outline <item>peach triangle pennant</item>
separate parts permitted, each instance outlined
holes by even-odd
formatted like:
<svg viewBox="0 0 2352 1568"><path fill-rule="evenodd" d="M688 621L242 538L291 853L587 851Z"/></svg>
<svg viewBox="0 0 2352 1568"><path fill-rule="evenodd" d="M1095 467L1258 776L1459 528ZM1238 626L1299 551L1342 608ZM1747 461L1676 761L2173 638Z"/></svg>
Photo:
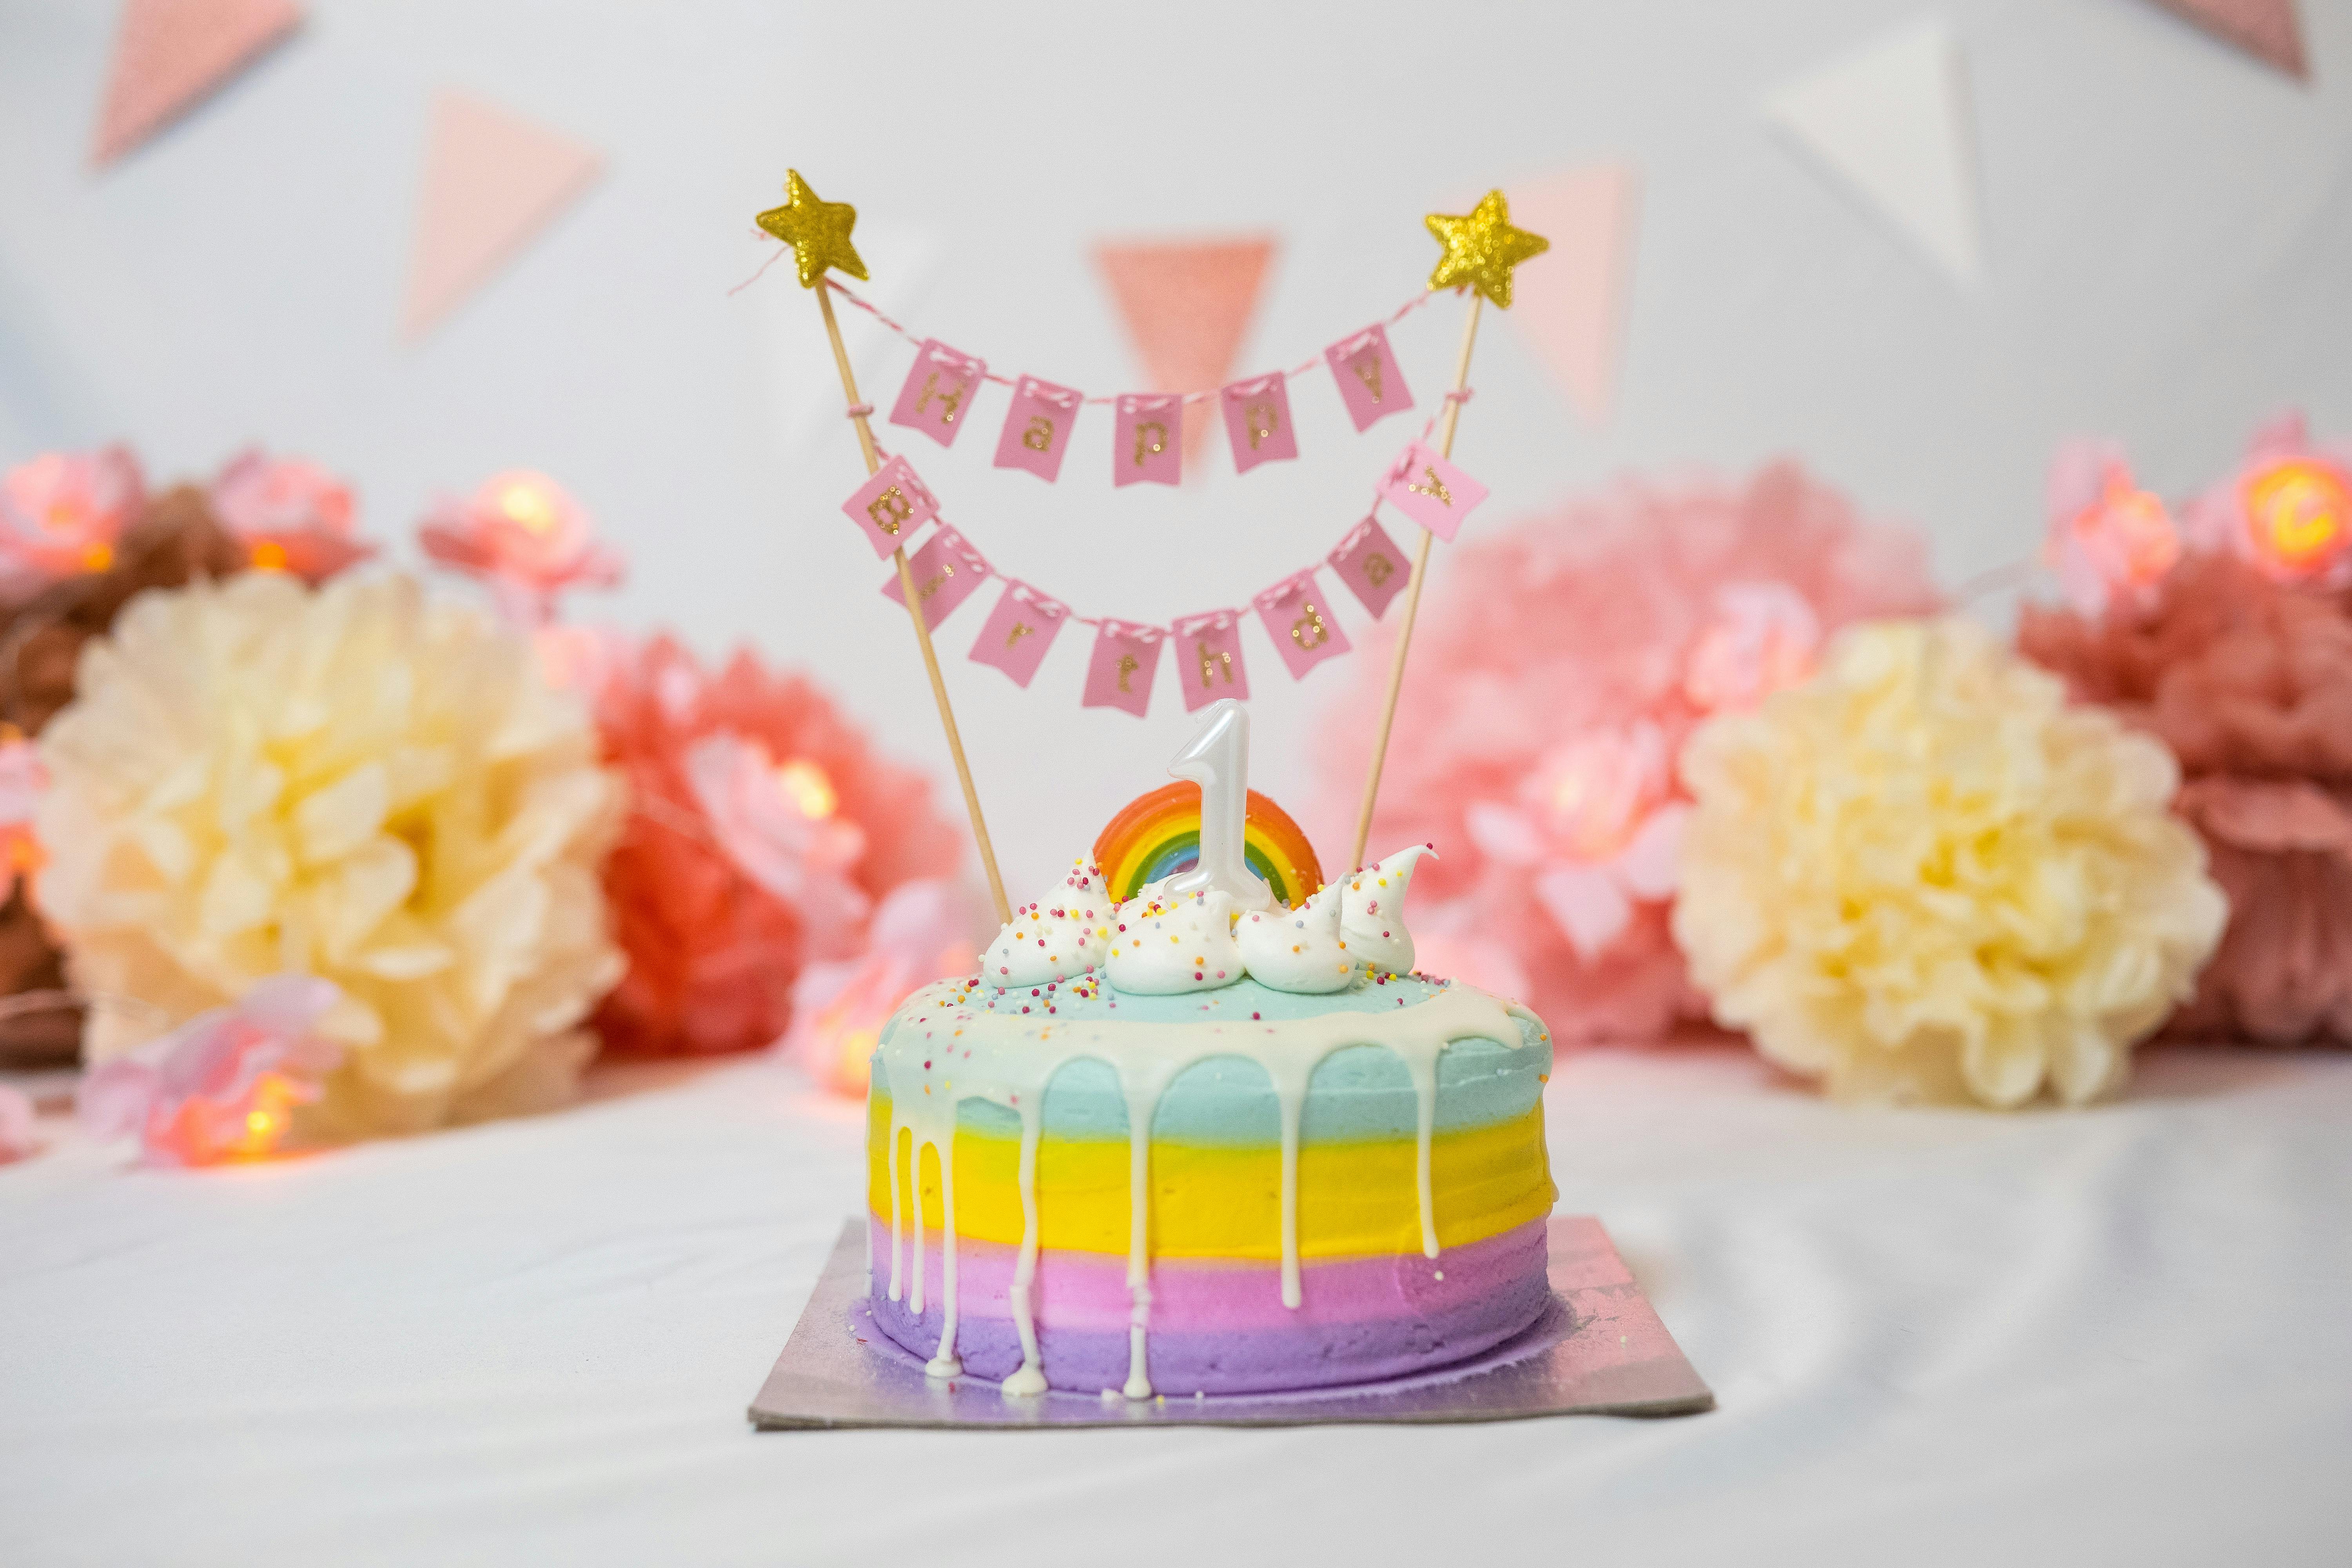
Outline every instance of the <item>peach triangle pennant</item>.
<svg viewBox="0 0 2352 1568"><path fill-rule="evenodd" d="M1097 244L1095 257L1154 391L1183 393L1217 388L1228 379L1255 308L1275 243L1269 236L1220 241ZM1184 438L1187 456L1194 454L1211 425L1212 405L1196 405L1187 408Z"/></svg>
<svg viewBox="0 0 2352 1568"><path fill-rule="evenodd" d="M2159 5L2285 73L2303 80L2309 78L2296 0L2154 0Z"/></svg>
<svg viewBox="0 0 2352 1568"><path fill-rule="evenodd" d="M1549 250L1519 265L1515 274L1515 302L1507 316L1569 395L1579 415L1590 424L1605 420L1611 406L1633 253L1639 188L1638 174L1630 165L1600 164L1575 168L1514 185L1506 192L1512 223L1549 239Z"/></svg>
<svg viewBox="0 0 2352 1568"><path fill-rule="evenodd" d="M427 332L575 201L602 172L603 157L590 147L494 105L455 91L442 91L435 100L404 317L403 334L413 341Z"/></svg>
<svg viewBox="0 0 2352 1568"><path fill-rule="evenodd" d="M103 166L130 151L214 92L292 32L303 18L295 0L125 0L92 150L93 163Z"/></svg>

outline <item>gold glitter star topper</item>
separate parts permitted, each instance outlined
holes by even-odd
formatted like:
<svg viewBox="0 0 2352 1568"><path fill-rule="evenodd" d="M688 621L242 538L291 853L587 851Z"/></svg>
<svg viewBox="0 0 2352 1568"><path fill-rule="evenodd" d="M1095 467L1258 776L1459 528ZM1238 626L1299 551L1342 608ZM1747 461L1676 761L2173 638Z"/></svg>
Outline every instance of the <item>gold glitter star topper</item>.
<svg viewBox="0 0 2352 1568"><path fill-rule="evenodd" d="M789 170L785 205L759 213L756 221L761 228L793 247L799 281L803 288L815 289L828 268L835 268L863 281L868 275L849 237L856 220L856 208L849 204L824 202L795 170Z"/></svg>
<svg viewBox="0 0 2352 1568"><path fill-rule="evenodd" d="M1513 268L1549 248L1545 237L1510 226L1505 195L1499 189L1490 191L1467 216L1426 215L1424 221L1429 231L1445 248L1430 279L1430 289L1468 286L1503 310L1511 305Z"/></svg>

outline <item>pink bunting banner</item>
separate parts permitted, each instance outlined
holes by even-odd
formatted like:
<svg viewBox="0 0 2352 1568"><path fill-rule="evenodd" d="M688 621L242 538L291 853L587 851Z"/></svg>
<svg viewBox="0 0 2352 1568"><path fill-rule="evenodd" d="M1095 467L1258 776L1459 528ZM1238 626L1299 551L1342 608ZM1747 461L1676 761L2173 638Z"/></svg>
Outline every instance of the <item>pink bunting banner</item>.
<svg viewBox="0 0 2352 1568"><path fill-rule="evenodd" d="M1026 469L1051 483L1056 479L1077 414L1085 400L1082 393L1025 375L1017 382L994 459L995 467Z"/></svg>
<svg viewBox="0 0 2352 1568"><path fill-rule="evenodd" d="M923 342L889 416L890 423L921 431L943 447L950 447L968 421L960 419L985 376L985 361L963 354L932 338Z"/></svg>
<svg viewBox="0 0 2352 1568"><path fill-rule="evenodd" d="M1011 580L970 653L971 660L997 668L1025 690L1061 628L1072 616L1067 606L1016 580Z"/></svg>
<svg viewBox="0 0 2352 1568"><path fill-rule="evenodd" d="M1288 398L1288 383L1320 363L1326 366L1357 431L1416 405L1386 330L1429 302L1427 292L1413 296L1385 319L1349 334L1301 364L1203 389L1094 396L1032 376L1012 378L988 372L985 359L914 333L836 279L825 283L839 297L914 346L917 353L890 414L890 422L921 431L945 447L970 420L982 386L1003 386L1011 395L993 459L997 467L1023 468L1052 482L1057 479L1079 413L1088 403L1113 406L1112 483L1180 484L1186 454L1197 446L1191 434L1213 410L1226 433L1237 473L1300 456ZM1207 361L1177 353L1173 336L1150 356L1162 374ZM1121 272L1121 299L1144 283Z"/></svg>
<svg viewBox="0 0 2352 1568"><path fill-rule="evenodd" d="M1248 699L1249 690L1238 632L1240 616L1229 609L1178 619L1171 628L1177 646L1178 668L1187 712L1223 698Z"/></svg>
<svg viewBox="0 0 2352 1568"><path fill-rule="evenodd" d="M1331 568L1375 619L1381 617L1388 605L1407 586L1411 575L1406 557L1373 515L1369 515L1350 531L1328 558Z"/></svg>
<svg viewBox="0 0 2352 1568"><path fill-rule="evenodd" d="M1151 682L1167 634L1163 628L1106 619L1098 623L1097 638L1090 660L1081 705L1087 707L1116 707L1142 718L1148 712Z"/></svg>
<svg viewBox="0 0 2352 1568"><path fill-rule="evenodd" d="M1125 395L1117 399L1113 458L1115 487L1143 481L1174 486L1181 481L1181 445L1184 402L1181 395Z"/></svg>
<svg viewBox="0 0 2352 1568"><path fill-rule="evenodd" d="M1298 574L1255 597L1254 604L1268 635L1294 679L1302 679L1318 664L1349 651L1350 645L1328 609L1328 602L1315 585L1311 570Z"/></svg>
<svg viewBox="0 0 2352 1568"><path fill-rule="evenodd" d="M1220 398L1237 474L1244 473L1266 461L1297 459L1297 449L1291 422L1285 374L1276 372L1228 384L1221 390Z"/></svg>
<svg viewBox="0 0 2352 1568"><path fill-rule="evenodd" d="M1324 354L1358 433L1363 431L1386 415L1412 409L1414 402L1387 341L1384 326L1375 325L1328 347Z"/></svg>
<svg viewBox="0 0 2352 1568"><path fill-rule="evenodd" d="M992 573L988 563L959 533L943 524L908 563L927 628L934 628L975 591ZM898 574L894 571L883 588L884 596L902 605L906 600Z"/></svg>
<svg viewBox="0 0 2352 1568"><path fill-rule="evenodd" d="M1437 537L1451 542L1467 514L1485 500L1488 492L1482 485L1423 443L1415 441L1400 455L1382 480L1380 495Z"/></svg>
<svg viewBox="0 0 2352 1568"><path fill-rule="evenodd" d="M937 502L902 457L893 457L843 504L843 511L866 532L878 557L887 557L940 510Z"/></svg>

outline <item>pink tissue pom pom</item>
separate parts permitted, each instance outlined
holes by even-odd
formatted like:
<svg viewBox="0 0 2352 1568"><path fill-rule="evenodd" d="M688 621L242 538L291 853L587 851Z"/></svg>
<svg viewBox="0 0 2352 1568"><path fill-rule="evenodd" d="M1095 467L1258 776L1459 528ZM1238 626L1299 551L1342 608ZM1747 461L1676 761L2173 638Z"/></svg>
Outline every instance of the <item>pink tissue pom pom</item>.
<svg viewBox="0 0 2352 1568"><path fill-rule="evenodd" d="M1702 479L1662 485L1634 481L1454 552L1434 578L1417 631L1370 845L1434 841L1445 858L1424 866L1413 925L1433 933L1421 967L1524 980L1522 994L1563 1041L1654 1038L1704 1015L1668 930L1676 847L1687 802L1675 766L1688 731L1711 712L1747 707L1807 675L1831 633L1855 619L1923 613L1937 606L1917 535L1863 521L1843 497L1784 462L1736 487ZM1358 685L1339 703L1327 730L1326 841L1350 824L1388 665L1378 652L1358 661Z"/></svg>
<svg viewBox="0 0 2352 1568"><path fill-rule="evenodd" d="M2197 549L2184 558L2144 615L2094 616L2069 610L2025 609L2017 633L2021 652L2064 679L2075 698L2113 706L2124 720L2170 745L2186 777L2175 809L2206 838L2212 875L2229 895L2231 915L2219 952L2202 973L2195 999L2168 1026L2174 1037L2245 1037L2274 1044L2318 1039L2352 1044L2352 596L2277 579L2248 555Z"/></svg>
<svg viewBox="0 0 2352 1568"><path fill-rule="evenodd" d="M200 1014L177 1028L92 1067L80 1086L78 1110L84 1125L100 1139L135 1135L148 1163L197 1165L269 1157L299 1146L297 1110L321 1098L324 1079L342 1060L342 1047L312 1032L342 994L331 981L289 973L258 982L233 1005Z"/></svg>
<svg viewBox="0 0 2352 1568"><path fill-rule="evenodd" d="M593 700L607 760L627 776L633 809L604 869L604 888L628 971L597 1012L595 1024L609 1047L645 1054L696 1054L767 1047L782 1036L792 1019L795 983L808 965L846 960L866 946L869 912L902 883L954 870L961 836L933 810L927 779L877 755L865 733L806 679L770 672L750 652L740 652L714 677L674 640L658 637L637 649L607 648Z"/></svg>

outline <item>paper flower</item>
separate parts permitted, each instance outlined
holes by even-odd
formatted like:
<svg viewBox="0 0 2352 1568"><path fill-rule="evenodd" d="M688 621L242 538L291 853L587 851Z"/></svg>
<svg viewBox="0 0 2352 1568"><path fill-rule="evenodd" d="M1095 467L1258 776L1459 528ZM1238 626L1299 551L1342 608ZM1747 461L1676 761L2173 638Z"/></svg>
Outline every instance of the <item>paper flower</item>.
<svg viewBox="0 0 2352 1568"><path fill-rule="evenodd" d="M343 994L319 1030L348 1049L313 1114L336 1135L413 1130L546 1105L566 1096L593 1042L577 1027L618 972L597 876L621 805L617 781L596 764L596 737L579 700L546 687L528 641L466 608L432 602L405 576L343 577L315 592L282 574L248 574L140 596L82 656L79 695L40 740L53 784L37 820L48 859L36 885L44 912L65 942L74 984L87 994L131 997L163 1015L161 1027L123 1008L100 1009L85 1043L94 1063L123 1055L168 1025L237 1001L265 978L291 970L333 981Z"/></svg>
<svg viewBox="0 0 2352 1568"><path fill-rule="evenodd" d="M20 879L37 867L41 856L34 820L48 781L35 747L19 734L0 740L0 904L5 904Z"/></svg>
<svg viewBox="0 0 2352 1568"><path fill-rule="evenodd" d="M2169 745L2188 777L2177 809L2206 838L2214 874L2231 900L2230 928L2192 1002L2171 1023L2173 1036L2352 1043L2352 605L2342 595L2280 583L2237 556L2191 551L2144 615L2129 618L2027 608L2020 619L2021 652L2063 678L2077 699L2110 705L2125 721Z"/></svg>
<svg viewBox="0 0 2352 1568"><path fill-rule="evenodd" d="M125 447L112 447L87 454L50 453L15 467L0 479L0 574L30 584L85 572L102 572L113 563L118 541L144 504L144 481L137 461Z"/></svg>
<svg viewBox="0 0 2352 1568"><path fill-rule="evenodd" d="M21 1091L10 1086L0 1085L0 1165L29 1156L39 1145L36 1131L37 1112L32 1101Z"/></svg>
<svg viewBox="0 0 2352 1568"><path fill-rule="evenodd" d="M2158 586L2180 559L2180 538L2161 499L2136 485L2119 449L2108 444L2080 441L2063 446L2054 460L2048 485L2048 529L2046 552L2069 602L2084 615L2100 615L2112 604L2131 613L2142 613L2152 601Z"/></svg>
<svg viewBox="0 0 2352 1568"><path fill-rule="evenodd" d="M1456 550L1423 605L1372 835L1377 842L1433 842L1443 857L1420 873L1416 960L1425 971L1486 975L1538 1010L1562 1041L1654 1038L1703 1014L1667 930L1675 834L1684 799L1673 765L1690 728L1716 710L1746 708L1811 671L1827 633L1861 616L1916 612L1936 603L1916 535L1863 521L1842 498L1792 465L1780 465L1734 487L1712 482L1633 484ZM1358 683L1335 710L1321 752L1330 765L1320 837L1333 840L1352 827L1365 752L1384 690L1387 659L1375 654L1358 662Z"/></svg>
<svg viewBox="0 0 2352 1568"><path fill-rule="evenodd" d="M880 1027L909 994L935 980L972 971L975 947L968 913L953 883L944 879L923 879L900 884L875 912L863 951L845 960L810 964L795 983L792 995L793 1021L782 1049L824 1086L845 1095L863 1096L867 1086L870 1058L878 1042Z"/></svg>
<svg viewBox="0 0 2352 1568"><path fill-rule="evenodd" d="M629 655L600 685L596 710L608 757L628 776L634 805L604 878L629 972L596 1016L608 1046L646 1054L702 1053L769 1046L791 1020L793 987L806 963L843 959L861 950L866 910L907 880L952 871L961 837L931 811L927 781L875 757L866 738L806 679L772 674L743 651L714 679L677 642L659 637Z"/></svg>
<svg viewBox="0 0 2352 1568"><path fill-rule="evenodd" d="M1672 780L1664 736L1655 724L1643 721L1626 732L1589 735L1549 752L1525 784L1520 806L1474 801L1465 816L1471 841L1494 862L1531 869L1534 891L1580 959L1589 963L1609 951L1631 921L1636 900L1662 901L1674 895L1685 805L1669 801Z"/></svg>
<svg viewBox="0 0 2352 1568"><path fill-rule="evenodd" d="M2337 587L2352 584L2352 458L2344 449L2311 444L2303 415L2290 412L2256 432L2240 470L2184 509L2189 539L2205 549L2235 553L2275 581Z"/></svg>
<svg viewBox="0 0 2352 1568"><path fill-rule="evenodd" d="M420 542L428 556L481 578L491 586L509 614L533 626L552 617L555 595L571 587L610 587L621 582L624 567L619 556L596 543L589 514L551 478L529 470L512 470L491 477L467 501L443 500L419 526Z"/></svg>
<svg viewBox="0 0 2352 1568"><path fill-rule="evenodd" d="M2169 753L2097 708L2067 706L2059 682L2013 657L1974 624L1950 619L1858 626L1835 640L1816 679L1700 728L1685 750L1682 769L1696 802L1686 833L1674 931L1718 1022L1748 1030L1763 1055L1849 1099L1975 1101L2014 1108L2045 1090L2078 1105L2121 1084L2131 1047L2189 994L2228 912L2199 843L2167 809L2179 778Z"/></svg>
<svg viewBox="0 0 2352 1568"><path fill-rule="evenodd" d="M99 1139L137 1135L146 1163L199 1165L266 1158L301 1148L301 1110L323 1098L326 1076L343 1059L344 1046L317 1033L341 996L334 984L308 975L282 975L259 981L232 1005L210 1010L90 1069L79 1087L77 1110L85 1127Z"/></svg>
<svg viewBox="0 0 2352 1568"><path fill-rule="evenodd" d="M227 464L212 487L210 501L221 522L247 547L254 569L288 572L314 585L374 552L374 547L355 539L355 508L350 488L318 466L300 459L273 459L255 448L243 453Z"/></svg>

